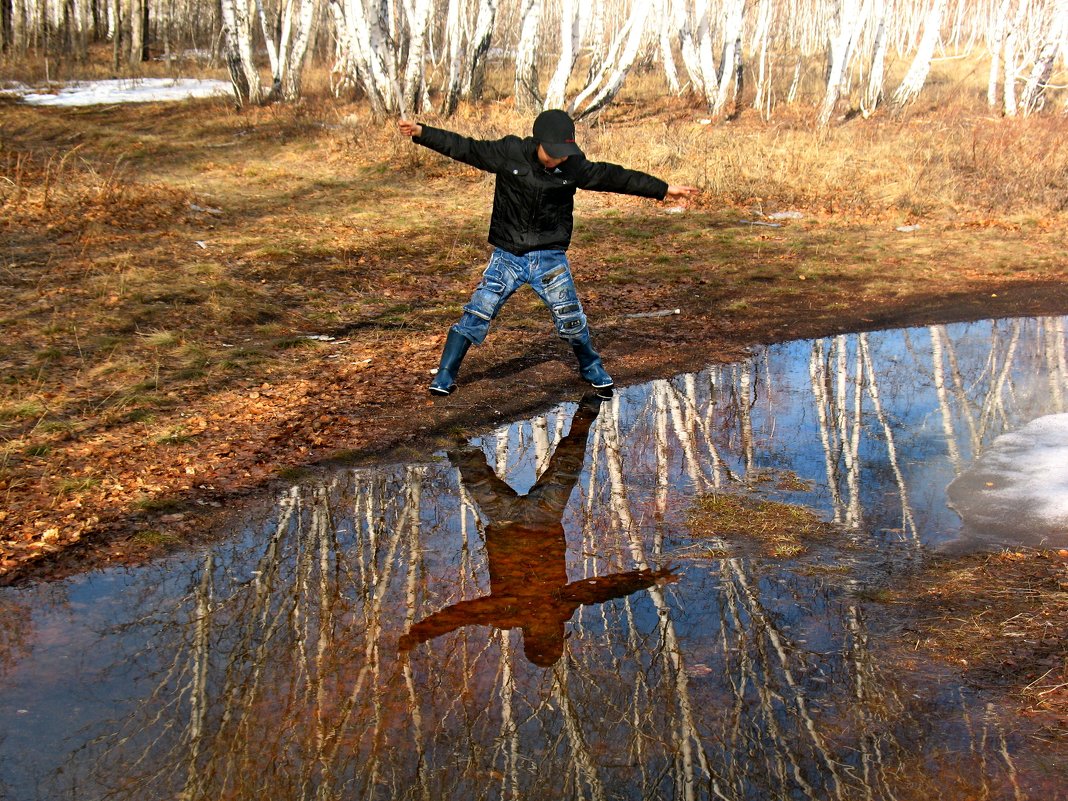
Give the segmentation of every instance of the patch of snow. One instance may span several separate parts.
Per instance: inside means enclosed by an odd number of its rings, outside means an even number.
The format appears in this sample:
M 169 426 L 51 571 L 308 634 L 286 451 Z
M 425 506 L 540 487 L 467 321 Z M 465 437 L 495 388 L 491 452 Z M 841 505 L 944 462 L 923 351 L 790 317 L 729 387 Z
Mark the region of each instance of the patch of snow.
M 964 521 L 964 540 L 980 540 L 992 544 L 1016 543 L 1041 547 L 1064 547 L 1068 542 L 1068 414 L 1054 414 L 1036 419 L 1017 431 L 997 437 L 986 452 L 948 486 L 947 491 L 951 505 Z
M 921 229 L 921 225 L 917 224 L 910 225 L 897 226 L 894 231 L 905 233 L 913 232 L 917 231 Z
M 23 102 L 31 105 L 68 107 L 123 103 L 176 101 L 229 94 L 233 88 L 228 82 L 217 80 L 148 78 L 135 80 L 107 80 L 71 83 L 62 87 L 55 93 L 35 93 L 29 87 L 21 86 L 3 90 L 21 95 Z
M 795 211 L 782 211 L 776 212 L 767 215 L 768 218 L 773 220 L 796 219 L 800 219 L 804 216 L 801 212 Z

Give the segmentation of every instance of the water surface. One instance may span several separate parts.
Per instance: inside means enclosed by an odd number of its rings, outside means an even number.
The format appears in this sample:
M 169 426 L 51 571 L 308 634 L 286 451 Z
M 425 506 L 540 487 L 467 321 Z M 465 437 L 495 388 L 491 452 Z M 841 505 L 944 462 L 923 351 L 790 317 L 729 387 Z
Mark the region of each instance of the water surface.
M 1032 739 L 998 701 L 970 691 L 948 665 L 900 655 L 894 634 L 869 626 L 870 593 L 920 569 L 933 550 L 1057 544 L 1028 526 L 991 533 L 962 525 L 944 490 L 1001 435 L 1066 409 L 1065 318 L 987 322 L 846 336 L 760 348 L 747 361 L 620 390 L 610 401 L 573 398 L 535 419 L 507 425 L 417 463 L 342 470 L 292 486 L 212 547 L 133 570 L 110 570 L 48 585 L 0 592 L 0 799 L 672 798 L 925 799 L 1063 797 L 1067 775 L 1065 750 Z M 724 491 L 806 506 L 834 525 L 834 532 L 791 559 L 773 556 L 757 538 L 694 537 L 687 520 L 697 496 Z

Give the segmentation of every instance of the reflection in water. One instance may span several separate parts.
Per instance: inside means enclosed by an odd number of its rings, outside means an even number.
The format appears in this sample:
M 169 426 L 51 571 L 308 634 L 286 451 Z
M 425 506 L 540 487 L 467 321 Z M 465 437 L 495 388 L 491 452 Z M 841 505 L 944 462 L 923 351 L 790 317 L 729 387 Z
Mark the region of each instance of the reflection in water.
M 288 489 L 271 508 L 251 514 L 247 528 L 204 552 L 128 572 L 118 571 L 0 595 L 14 629 L 0 641 L 1 690 L 0 797 L 74 799 L 435 799 L 439 798 L 928 799 L 1058 797 L 1064 756 L 1014 730 L 991 699 L 975 697 L 946 666 L 889 660 L 879 629 L 868 625 L 856 591 L 907 569 L 933 547 L 961 538 L 959 521 L 945 503 L 944 487 L 1003 432 L 1065 407 L 1064 320 L 985 323 L 853 336 L 767 348 L 747 361 L 624 390 L 604 405 L 566 403 L 535 420 L 505 426 L 482 437 L 481 448 L 461 448 L 425 463 L 343 471 Z M 810 506 L 841 525 L 842 539 L 790 562 L 753 556 L 743 542 L 693 542 L 685 518 L 696 492 L 752 492 Z M 654 565 L 679 564 L 677 583 Z
M 603 399 L 593 395 L 584 398 L 572 420 L 570 432 L 560 442 L 540 477 L 526 494 L 519 495 L 489 468 L 481 449 L 470 446 L 449 452 L 449 459 L 459 468 L 465 487 L 474 497 L 488 521 L 484 530 L 491 594 L 452 604 L 413 625 L 400 641 L 401 651 L 469 624 L 522 630 L 524 654 L 535 665 L 547 667 L 558 661 L 564 650 L 565 624 L 580 606 L 600 604 L 673 578 L 669 570 L 635 570 L 567 583 L 565 531 L 561 520 L 568 500 L 580 476 L 590 425 L 596 418 Z

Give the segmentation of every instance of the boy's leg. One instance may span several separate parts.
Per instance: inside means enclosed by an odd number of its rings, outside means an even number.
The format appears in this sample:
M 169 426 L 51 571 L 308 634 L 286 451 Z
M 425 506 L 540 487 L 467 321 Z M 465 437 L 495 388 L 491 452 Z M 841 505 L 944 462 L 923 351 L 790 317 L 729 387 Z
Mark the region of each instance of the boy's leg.
M 455 390 L 457 373 L 470 344 L 479 345 L 485 340 L 491 321 L 495 318 L 506 301 L 522 282 L 514 257 L 500 250 L 494 250 L 480 283 L 465 306 L 461 318 L 449 331 L 437 373 L 429 388 L 432 394 L 444 396 Z
M 559 336 L 571 344 L 579 363 L 579 369 L 581 377 L 597 389 L 610 389 L 614 383 L 604 368 L 599 354 L 593 349 L 586 317 L 577 293 L 566 255 L 563 251 L 544 251 L 539 253 L 537 269 L 531 279 L 531 283 L 536 292 L 550 310 Z

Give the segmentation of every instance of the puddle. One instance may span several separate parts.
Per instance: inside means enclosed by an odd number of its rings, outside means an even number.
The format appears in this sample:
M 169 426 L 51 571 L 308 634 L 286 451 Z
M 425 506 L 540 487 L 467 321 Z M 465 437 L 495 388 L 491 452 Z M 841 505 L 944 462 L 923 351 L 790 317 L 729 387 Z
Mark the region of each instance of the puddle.
M 533 420 L 509 425 L 419 463 L 340 471 L 291 488 L 215 547 L 138 569 L 107 571 L 45 586 L 0 591 L 0 799 L 680 798 L 941 799 L 1054 797 L 1065 788 L 1065 753 L 1028 737 L 997 704 L 976 695 L 948 667 L 887 655 L 879 628 L 868 626 L 861 597 L 915 569 L 932 550 L 990 545 L 989 531 L 974 537 L 947 503 L 946 486 L 974 464 L 1000 435 L 1068 408 L 1064 318 L 988 322 L 839 337 L 763 348 L 747 361 L 622 390 L 609 402 L 568 402 Z M 808 507 L 833 524 L 833 533 L 778 559 L 751 540 L 694 534 L 688 517 L 699 494 L 728 492 Z M 999 530 L 998 542 L 1035 544 L 1033 527 Z

